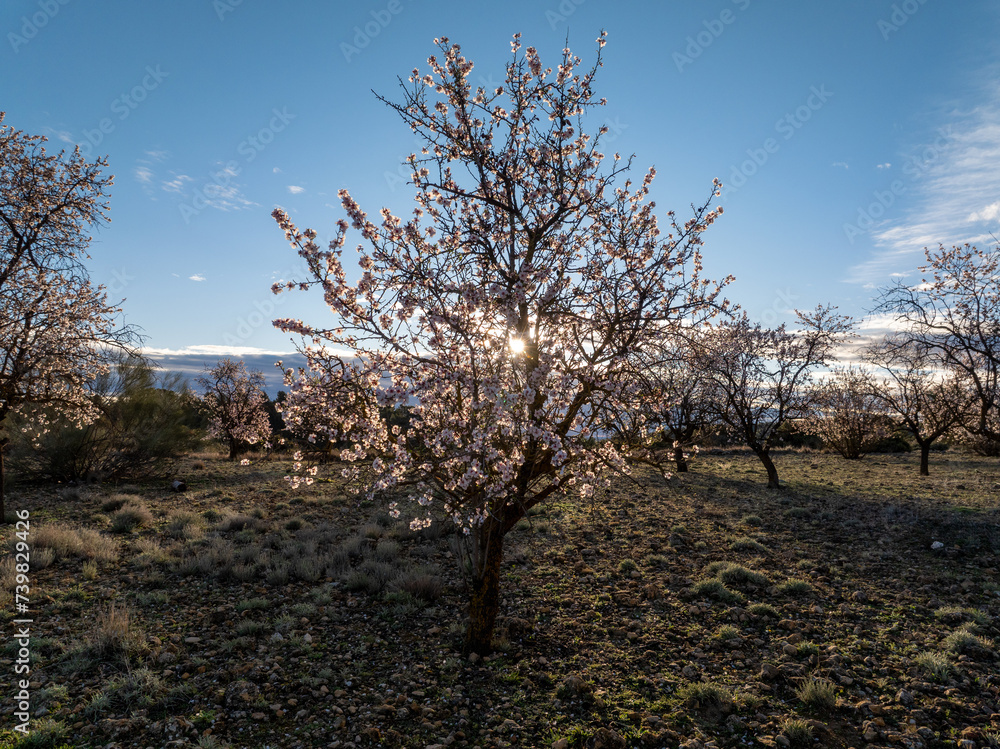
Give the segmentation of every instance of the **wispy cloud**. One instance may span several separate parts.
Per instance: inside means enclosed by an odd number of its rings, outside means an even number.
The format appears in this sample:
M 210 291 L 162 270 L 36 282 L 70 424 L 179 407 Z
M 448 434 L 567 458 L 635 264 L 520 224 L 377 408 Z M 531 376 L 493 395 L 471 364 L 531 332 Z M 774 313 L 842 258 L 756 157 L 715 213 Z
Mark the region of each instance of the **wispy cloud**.
M 185 183 L 193 181 L 193 178 L 184 174 L 176 174 L 173 179 L 163 181 L 161 186 L 164 191 L 174 193 L 180 194 L 184 192 L 184 187 Z
M 833 162 L 831 166 L 843 168 L 843 169 L 847 170 L 849 169 L 849 165 L 845 162 Z
M 200 282 L 207 281 L 206 277 L 200 274 L 197 274 L 189 276 L 189 280 Z
M 148 184 L 153 180 L 153 173 L 148 167 L 140 166 L 134 170 L 134 174 L 137 180 L 143 183 Z
M 881 163 L 876 165 L 876 169 L 882 170 L 891 168 L 892 164 L 888 162 L 884 162 L 886 163 Z
M 915 149 L 903 165 L 902 174 L 913 182 L 905 183 L 913 196 L 906 214 L 900 218 L 887 220 L 873 230 L 873 238 L 877 249 L 872 258 L 850 269 L 848 281 L 873 286 L 881 285 L 893 274 L 911 275 L 924 260 L 923 248 L 969 243 L 978 244 L 991 241 L 990 232 L 997 233 L 996 221 L 1000 218 L 1000 168 L 1000 85 L 992 84 L 983 94 L 983 103 L 967 111 L 954 111 L 951 122 L 938 130 L 933 141 Z
M 295 185 L 289 185 L 287 188 L 291 194 L 299 194 L 305 192 L 305 188 Z

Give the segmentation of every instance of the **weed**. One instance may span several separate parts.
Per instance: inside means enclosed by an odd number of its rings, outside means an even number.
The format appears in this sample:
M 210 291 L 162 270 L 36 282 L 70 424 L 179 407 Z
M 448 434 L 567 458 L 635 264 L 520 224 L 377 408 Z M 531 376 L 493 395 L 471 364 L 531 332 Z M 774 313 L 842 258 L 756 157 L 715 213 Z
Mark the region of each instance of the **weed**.
M 782 726 L 782 733 L 785 735 L 792 746 L 800 747 L 811 746 L 813 738 L 813 730 L 811 725 L 804 720 L 797 718 L 790 718 L 785 720 Z
M 143 504 L 127 503 L 111 515 L 111 531 L 117 533 L 129 533 L 137 528 L 151 525 L 154 519 L 149 509 Z
M 422 601 L 431 603 L 437 600 L 442 594 L 443 584 L 439 578 L 418 570 L 413 572 L 405 574 L 394 582 L 394 587 Z
M 758 527 L 763 525 L 763 519 L 759 515 L 753 514 L 747 514 L 742 517 L 740 522 L 744 524 L 749 526 Z
M 710 579 L 697 582 L 690 589 L 692 594 L 696 597 L 711 598 L 724 603 L 740 603 L 745 600 L 744 596 L 739 592 L 733 591 L 726 587 L 724 583 L 716 579 Z
M 172 512 L 169 517 L 165 532 L 170 537 L 185 539 L 194 539 L 200 537 L 204 531 L 204 517 L 189 511 L 180 510 Z
M 987 625 L 990 620 L 990 616 L 984 612 L 975 608 L 965 608 L 954 606 L 945 606 L 934 611 L 934 617 L 944 622 L 950 624 L 958 624 L 962 622 L 970 622 L 981 625 Z
M 762 554 L 767 552 L 767 547 L 763 544 L 752 538 L 746 536 L 733 539 L 730 544 L 730 549 L 739 552 L 749 552 Z
M 720 626 L 716 633 L 717 638 L 723 641 L 731 641 L 739 638 L 739 630 L 734 626 L 726 624 L 721 626 Z
M 709 705 L 722 706 L 732 704 L 733 700 L 732 693 L 724 687 L 708 682 L 692 682 L 684 685 L 677 690 L 677 697 L 686 704 L 695 707 L 703 707 Z
M 43 548 L 31 552 L 29 564 L 32 571 L 36 571 L 48 568 L 55 562 L 56 556 L 55 551 L 51 548 Z
M 798 579 L 790 579 L 785 581 L 777 586 L 777 593 L 784 595 L 807 595 L 815 592 L 814 586 L 806 580 Z
M 241 601 L 236 605 L 235 609 L 237 613 L 243 613 L 249 611 L 267 610 L 271 606 L 271 602 L 267 599 L 258 597 Z
M 781 617 L 777 609 L 771 605 L 766 603 L 756 603 L 750 605 L 747 610 L 753 616 L 777 619 Z
M 945 649 L 950 652 L 969 654 L 973 654 L 979 652 L 991 652 L 993 649 L 993 642 L 975 634 L 968 628 L 960 628 L 945 638 L 942 644 Z
M 945 682 L 949 676 L 952 670 L 952 665 L 946 654 L 933 651 L 923 651 L 914 658 L 916 664 L 924 674 L 933 681 L 940 682 Z
M 632 572 L 637 570 L 637 564 L 631 559 L 623 559 L 618 566 L 619 572 L 625 574 L 629 574 Z
M 770 579 L 764 574 L 730 562 L 720 561 L 712 563 L 705 569 L 705 573 L 727 585 L 739 586 L 744 585 L 762 586 L 770 584 Z
M 805 705 L 818 710 L 829 710 L 836 706 L 836 690 L 834 684 L 828 680 L 811 677 L 796 690 L 796 695 Z
M 98 575 L 98 570 L 97 563 L 92 560 L 84 562 L 82 569 L 82 574 L 85 580 L 92 581 L 97 579 Z

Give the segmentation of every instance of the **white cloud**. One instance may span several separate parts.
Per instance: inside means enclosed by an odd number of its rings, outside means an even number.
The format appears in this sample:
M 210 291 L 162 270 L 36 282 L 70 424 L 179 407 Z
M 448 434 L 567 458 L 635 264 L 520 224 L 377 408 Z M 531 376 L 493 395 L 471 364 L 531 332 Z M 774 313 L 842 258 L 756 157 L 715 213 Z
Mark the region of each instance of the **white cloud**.
M 161 150 L 148 150 L 144 152 L 151 159 L 155 162 L 161 162 L 165 160 L 169 155 L 167 151 Z
M 179 194 L 183 192 L 185 183 L 189 182 L 193 182 L 193 178 L 184 174 L 180 174 L 175 176 L 173 180 L 164 181 L 162 184 L 162 189 L 167 192 L 171 192 Z
M 256 356 L 291 356 L 297 352 L 291 351 L 276 351 L 248 346 L 238 346 L 206 344 L 190 345 L 179 349 L 161 348 L 143 348 L 143 354 L 154 357 L 161 356 L 207 356 L 214 357 L 233 356 L 237 357 Z
M 150 183 L 153 177 L 153 172 L 149 169 L 145 167 L 137 167 L 134 173 L 137 180 L 143 183 Z
M 832 166 L 836 167 L 840 167 L 846 170 L 850 169 L 849 168 L 849 165 L 845 162 L 834 162 L 833 161 Z
M 884 163 L 878 164 L 877 163 L 876 168 L 880 170 L 891 168 L 891 163 L 887 162 Z
M 289 185 L 287 188 L 291 194 L 299 194 L 305 191 L 304 187 L 293 185 Z
M 200 274 L 194 274 L 196 275 L 189 276 L 189 280 L 200 282 L 207 280 L 206 277 Z
M 901 168 L 906 189 L 905 198 L 907 208 L 903 216 L 886 220 L 871 230 L 876 249 L 871 259 L 851 268 L 847 281 L 880 287 L 891 274 L 913 274 L 925 261 L 924 248 L 991 242 L 989 231 L 984 231 L 980 222 L 1000 218 L 1000 203 L 989 204 L 970 215 L 970 206 L 982 206 L 984 197 L 992 198 L 1000 194 L 1000 93 L 1000 84 L 992 83 L 982 94 L 982 103 L 964 111 L 952 110 L 952 121 L 941 127 L 907 157 Z
M 283 171 L 278 167 L 273 167 L 272 172 L 273 173 L 280 173 Z
M 980 211 L 971 213 L 967 220 L 970 222 L 986 222 L 995 220 L 1000 218 L 1000 200 L 985 207 Z

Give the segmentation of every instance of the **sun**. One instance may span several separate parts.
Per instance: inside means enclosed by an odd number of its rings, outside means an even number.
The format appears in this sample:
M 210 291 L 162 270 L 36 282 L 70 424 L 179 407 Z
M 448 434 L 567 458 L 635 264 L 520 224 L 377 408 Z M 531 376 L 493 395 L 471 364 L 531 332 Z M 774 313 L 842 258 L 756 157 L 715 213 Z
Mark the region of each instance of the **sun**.
M 509 342 L 509 347 L 512 353 L 516 354 L 520 354 L 524 352 L 525 348 L 525 343 L 522 339 L 518 338 L 511 338 Z

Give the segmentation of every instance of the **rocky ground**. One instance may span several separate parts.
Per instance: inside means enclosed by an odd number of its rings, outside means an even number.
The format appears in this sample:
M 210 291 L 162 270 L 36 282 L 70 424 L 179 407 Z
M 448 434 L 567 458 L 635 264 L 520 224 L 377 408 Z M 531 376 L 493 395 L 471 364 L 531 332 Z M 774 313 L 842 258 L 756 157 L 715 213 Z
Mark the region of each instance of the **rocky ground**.
M 9 560 L 1 567 L 4 638 L 0 746 L 100 747 L 654 747 L 997 747 L 1000 728 L 997 613 L 1000 609 L 1000 461 L 950 452 L 933 455 L 931 477 L 918 477 L 915 455 L 876 455 L 859 462 L 812 452 L 783 452 L 775 459 L 787 488 L 769 493 L 757 459 L 739 451 L 700 456 L 687 474 L 668 480 L 641 473 L 585 506 L 562 502 L 533 515 L 509 536 L 498 652 L 487 659 L 459 655 L 466 594 L 446 527 L 413 533 L 373 505 L 357 504 L 331 483 L 292 492 L 281 480 L 289 466 L 278 459 L 241 468 L 210 454 L 192 456 L 177 467 L 189 490 L 173 494 L 167 480 L 121 487 L 21 487 L 8 498 L 8 510 L 30 513 L 31 741 L 16 742 L 13 690 L 14 571 Z M 4 554 L 18 542 L 10 525 L 3 530 Z

